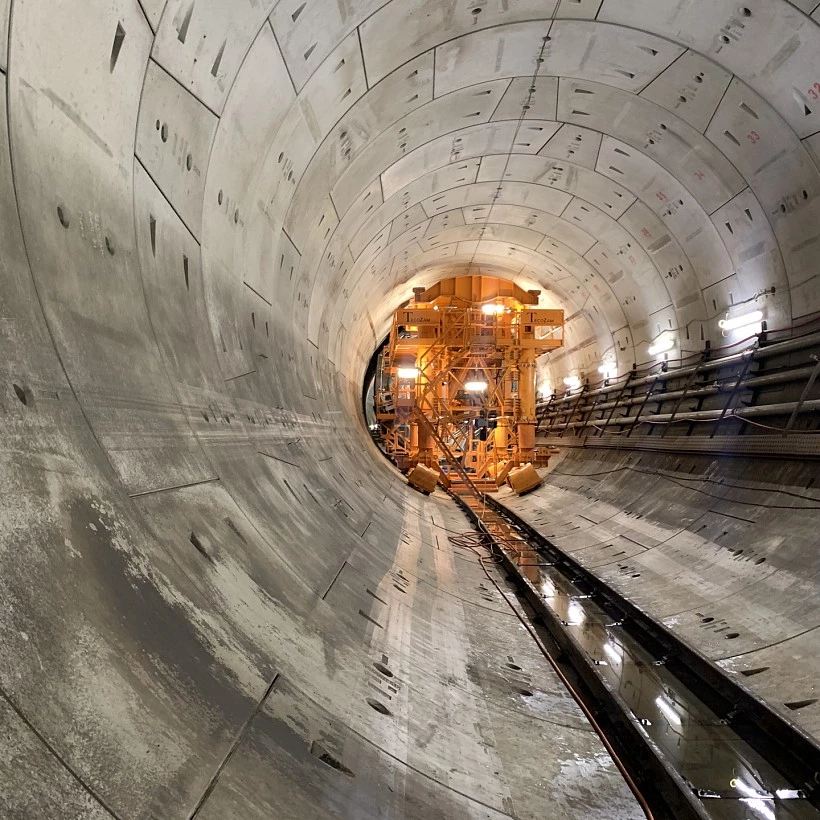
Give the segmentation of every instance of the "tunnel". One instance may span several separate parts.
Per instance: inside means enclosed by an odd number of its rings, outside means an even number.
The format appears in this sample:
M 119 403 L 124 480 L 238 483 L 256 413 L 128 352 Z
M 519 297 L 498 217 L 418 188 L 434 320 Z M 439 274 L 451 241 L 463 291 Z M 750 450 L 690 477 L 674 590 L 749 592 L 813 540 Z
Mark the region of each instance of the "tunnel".
M 421 289 L 453 276 L 488 275 L 540 292 L 539 305 L 565 311 L 564 345 L 538 360 L 540 443 L 552 452 L 540 488 L 525 496 L 498 493 L 498 508 L 573 558 L 584 577 L 604 584 L 811 749 L 820 742 L 820 484 L 817 480 L 820 420 L 820 3 L 814 0 L 445 0 L 2 0 L 0 189 L 0 817 L 171 820 L 511 818 L 622 820 L 652 816 L 606 738 L 596 731 L 532 634 L 509 576 L 462 540 L 472 522 L 446 493 L 416 493 L 372 441 L 362 402 L 365 377 L 396 310 Z M 813 817 L 806 803 L 741 793 L 730 771 L 702 810 L 730 804 L 737 818 Z M 710 752 L 661 699 L 643 720 L 700 759 L 705 784 Z

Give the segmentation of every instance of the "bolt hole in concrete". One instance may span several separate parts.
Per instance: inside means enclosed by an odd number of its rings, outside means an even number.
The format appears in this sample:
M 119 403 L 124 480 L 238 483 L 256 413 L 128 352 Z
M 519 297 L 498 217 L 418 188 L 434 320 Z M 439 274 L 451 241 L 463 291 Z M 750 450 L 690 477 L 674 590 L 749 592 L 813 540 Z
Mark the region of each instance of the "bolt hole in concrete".
M 394 673 L 385 665 L 379 662 L 374 662 L 373 665 L 374 668 L 383 675 L 390 678 L 394 677 Z
M 783 703 L 787 708 L 793 711 L 795 711 L 817 703 L 817 698 L 813 699 L 808 699 L 799 701 Z
M 121 23 L 118 23 L 112 47 L 109 66 L 110 70 L 113 73 L 118 61 L 125 35 L 125 31 Z
M 109 237 L 105 237 L 105 244 L 107 252 L 112 256 L 115 255 L 115 249 L 114 245 L 112 241 Z
M 394 588 L 400 592 L 405 593 L 406 595 L 406 590 L 405 590 L 396 584 L 393 584 Z
M 213 560 L 203 544 L 200 539 L 195 532 L 191 532 L 189 538 L 190 542 L 201 555 L 210 561 Z
M 314 741 L 311 746 L 311 754 L 318 758 L 321 762 L 338 771 L 350 777 L 355 777 L 353 771 L 347 767 L 339 760 L 323 747 L 318 741 Z
M 27 406 L 28 400 L 25 392 L 23 388 L 16 384 L 13 384 L 13 389 L 18 399 L 22 404 Z
M 529 690 L 525 689 L 519 689 L 519 694 L 524 697 L 531 697 L 533 696 L 533 692 Z
M 222 190 L 221 189 L 218 193 L 218 203 L 220 206 L 223 202 L 224 195 Z
M 731 632 L 726 634 L 725 638 L 730 640 L 739 637 L 739 633 L 735 632 Z
M 186 169 L 191 172 L 193 162 L 192 159 L 192 155 L 188 152 L 186 159 Z
M 507 663 L 506 666 L 510 669 L 514 671 L 521 671 L 522 669 L 523 668 L 518 665 L 513 663 Z
M 166 123 L 163 123 L 161 127 L 160 134 L 161 138 L 163 142 L 167 142 L 168 136 L 168 127 Z
M 383 715 L 391 715 L 390 710 L 382 703 L 372 698 L 367 698 L 367 702 L 370 707 L 376 711 Z
M 742 670 L 741 674 L 746 677 L 751 677 L 755 675 L 760 674 L 768 670 L 771 667 L 765 666 L 767 667 L 761 667 L 749 670 Z
M 69 228 L 70 223 L 69 219 L 62 206 L 57 206 L 57 212 L 58 218 L 61 224 L 65 229 Z

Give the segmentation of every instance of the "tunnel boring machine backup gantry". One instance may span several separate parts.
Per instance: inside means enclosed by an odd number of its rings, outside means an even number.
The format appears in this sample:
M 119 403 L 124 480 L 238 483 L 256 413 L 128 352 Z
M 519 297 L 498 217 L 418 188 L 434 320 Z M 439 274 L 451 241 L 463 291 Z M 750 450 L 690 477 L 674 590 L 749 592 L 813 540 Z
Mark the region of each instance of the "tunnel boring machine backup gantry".
M 476 481 L 494 481 L 509 467 L 538 460 L 535 446 L 536 358 L 563 345 L 563 310 L 537 308 L 540 291 L 527 291 L 507 280 L 485 276 L 461 276 L 441 281 L 429 289 L 415 288 L 415 299 L 394 312 L 391 333 L 382 353 L 376 388 L 376 416 L 380 424 L 382 446 L 401 469 L 418 464 L 438 468 L 440 461 L 453 455 Z

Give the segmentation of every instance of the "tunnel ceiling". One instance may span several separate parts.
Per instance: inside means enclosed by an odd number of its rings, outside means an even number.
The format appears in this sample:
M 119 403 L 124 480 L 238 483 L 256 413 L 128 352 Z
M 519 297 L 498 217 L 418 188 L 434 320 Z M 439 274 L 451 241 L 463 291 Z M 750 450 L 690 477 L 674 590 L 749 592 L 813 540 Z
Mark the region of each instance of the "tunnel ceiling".
M 571 316 L 561 370 L 589 369 L 614 352 L 621 367 L 648 360 L 647 347 L 660 331 L 673 330 L 683 352 L 721 341 L 717 323 L 729 307 L 773 288 L 760 302 L 771 326 L 781 326 L 820 307 L 812 266 L 820 221 L 817 210 L 820 85 L 815 85 L 820 38 L 813 2 L 659 2 L 655 0 L 457 0 L 242 2 L 220 12 L 214 3 L 180 1 L 147 12 L 158 32 L 142 96 L 136 155 L 155 179 L 180 158 L 162 142 L 154 111 L 162 109 L 162 130 L 172 97 L 178 122 L 167 121 L 175 139 L 190 144 L 202 175 L 164 191 L 205 247 L 204 265 L 232 272 L 269 303 L 289 303 L 298 328 L 331 360 L 359 372 L 383 332 L 389 312 L 416 287 L 474 267 L 543 288 Z
M 754 298 L 773 328 L 820 309 L 813 263 L 820 224 L 817 204 L 820 116 L 818 11 L 813 0 L 697 3 L 650 0 L 279 0 L 243 0 L 229 4 L 197 0 L 144 0 L 141 6 L 122 0 L 95 17 L 94 70 L 76 58 L 62 31 L 80 33 L 90 21 L 20 3 L 12 18 L 22 46 L 10 65 L 11 90 L 24 104 L 11 135 L 22 155 L 18 166 L 42 182 L 50 171 L 59 205 L 83 173 L 96 173 L 97 151 L 108 151 L 122 168 L 129 167 L 129 132 L 136 124 L 134 182 L 139 253 L 162 208 L 173 210 L 202 249 L 203 280 L 211 329 L 229 374 L 245 368 L 238 314 L 254 313 L 253 303 L 349 376 L 359 379 L 395 308 L 418 286 L 473 269 L 544 289 L 544 305 L 564 307 L 569 318 L 565 350 L 551 358 L 556 376 L 595 369 L 602 358 L 616 359 L 620 370 L 650 358 L 646 350 L 661 331 L 672 331 L 680 354 L 724 341 L 716 322 L 731 308 Z M 78 130 L 77 147 L 68 167 L 23 147 L 32 131 Z M 85 229 L 102 248 L 102 231 L 90 212 Z M 238 303 L 232 287 L 243 281 L 251 301 Z M 98 188 L 115 187 L 121 180 L 96 178 Z M 110 77 L 124 78 L 113 96 Z

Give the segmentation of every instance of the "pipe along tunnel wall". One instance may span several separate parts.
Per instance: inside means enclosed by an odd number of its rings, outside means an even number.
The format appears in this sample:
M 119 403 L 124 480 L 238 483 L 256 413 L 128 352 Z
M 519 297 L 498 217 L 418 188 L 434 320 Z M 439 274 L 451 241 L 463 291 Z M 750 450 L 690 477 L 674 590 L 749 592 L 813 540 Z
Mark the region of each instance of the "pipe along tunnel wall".
M 639 817 L 611 763 L 555 689 L 539 714 L 510 695 L 511 681 L 487 672 L 510 663 L 505 645 L 527 652 L 481 592 L 474 565 L 455 559 L 441 534 L 464 525 L 446 504 L 410 494 L 370 442 L 360 416 L 361 376 L 394 308 L 420 287 L 473 268 L 542 289 L 544 304 L 567 311 L 566 347 L 545 368 L 553 386 L 608 359 L 625 371 L 666 331 L 680 355 L 723 340 L 717 321 L 752 299 L 773 327 L 789 325 L 820 310 L 817 273 L 820 104 L 820 15 L 813 1 L 644 0 L 282 0 L 4 1 L 0 130 L 0 567 L 0 806 L 10 817 L 203 817 L 540 816 L 546 801 L 555 816 Z M 595 556 L 590 565 L 734 672 L 768 668 L 744 681 L 810 731 L 817 733 L 817 494 L 810 465 L 713 460 L 580 454 L 566 457 L 548 486 L 517 504 L 527 517 L 545 511 L 556 542 Z M 555 745 L 554 711 L 569 710 L 546 793 L 529 787 L 544 774 L 527 761 Z M 606 552 L 615 537 L 633 544 L 620 557 Z

